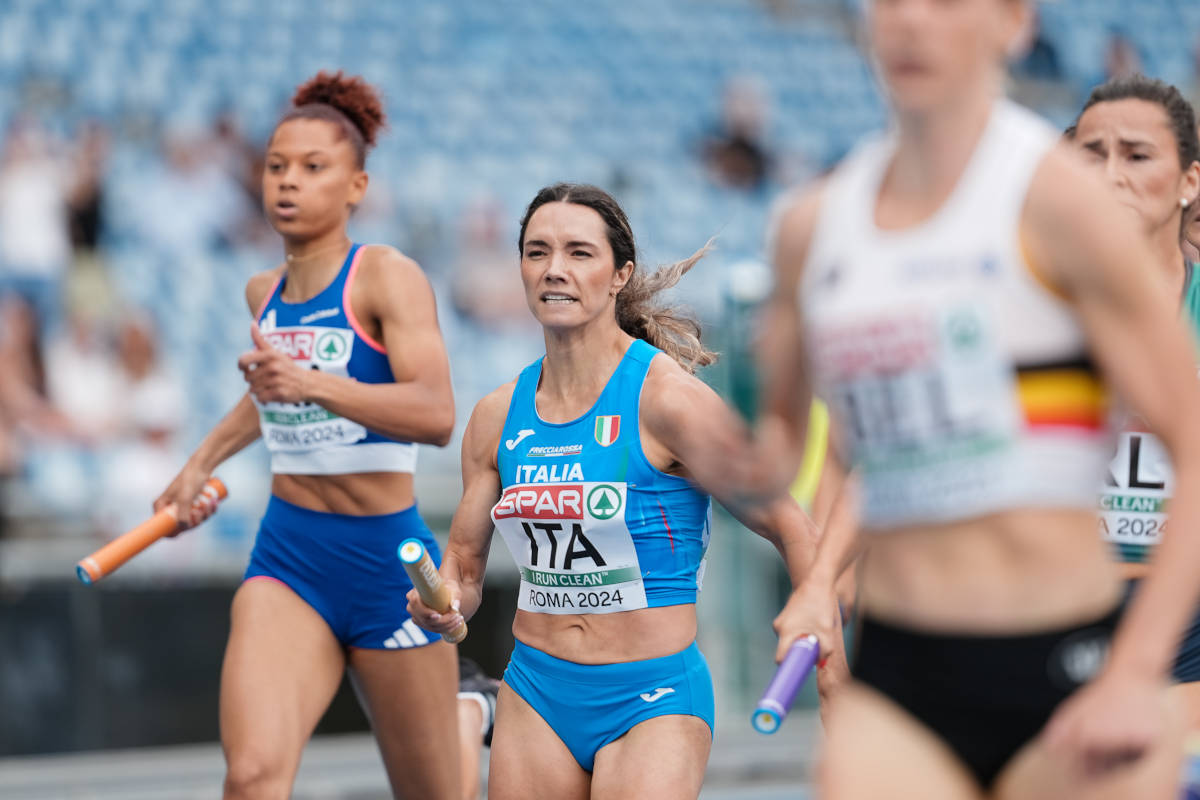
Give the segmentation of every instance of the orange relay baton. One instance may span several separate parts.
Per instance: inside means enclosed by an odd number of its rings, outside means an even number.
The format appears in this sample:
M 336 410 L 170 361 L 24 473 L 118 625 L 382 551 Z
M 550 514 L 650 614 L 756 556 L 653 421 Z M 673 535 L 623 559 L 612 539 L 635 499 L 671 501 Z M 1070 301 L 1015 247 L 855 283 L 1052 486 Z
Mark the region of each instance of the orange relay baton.
M 83 584 L 90 584 L 110 574 L 159 539 L 175 532 L 179 525 L 179 516 L 173 503 L 157 512 L 150 518 L 78 562 L 76 569 L 77 576 Z M 227 488 L 219 478 L 213 477 L 206 482 L 193 506 L 210 501 L 214 506 L 228 495 Z
M 399 557 L 422 601 L 429 607 L 441 614 L 451 611 L 451 599 L 450 594 L 425 546 L 419 539 L 410 538 L 403 541 L 398 550 Z M 442 637 L 451 644 L 461 642 L 467 636 L 467 627 L 464 621 L 454 630 Z

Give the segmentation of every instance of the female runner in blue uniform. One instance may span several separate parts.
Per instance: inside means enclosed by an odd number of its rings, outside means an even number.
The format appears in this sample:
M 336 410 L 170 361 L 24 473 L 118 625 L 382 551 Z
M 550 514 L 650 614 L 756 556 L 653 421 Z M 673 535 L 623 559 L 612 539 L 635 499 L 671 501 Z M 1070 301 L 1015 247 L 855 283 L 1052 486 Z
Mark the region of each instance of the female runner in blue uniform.
M 521 574 L 514 649 L 498 699 L 489 782 L 490 798 L 554 798 L 619 797 L 696 798 L 711 744 L 713 709 L 712 679 L 697 646 L 695 604 L 709 532 L 710 495 L 723 499 L 721 469 L 694 470 L 691 455 L 710 437 L 739 438 L 738 418 L 690 370 L 715 358 L 700 345 L 698 325 L 650 302 L 658 291 L 674 284 L 705 252 L 648 276 L 637 265 L 633 236 L 625 215 L 611 197 L 595 187 L 561 184 L 542 189 L 527 209 L 520 231 L 521 274 L 530 308 L 544 329 L 546 355 L 476 405 L 463 443 L 464 496 L 455 515 L 442 571 L 464 619 L 476 612 L 494 526 L 513 553 Z M 796 584 L 813 550 L 815 529 L 790 499 L 756 512 L 734 510 L 744 523 L 777 545 Z M 436 615 L 409 592 L 412 617 L 431 630 L 447 631 L 458 623 L 461 614 Z
M 446 353 L 438 327 L 432 291 L 419 266 L 389 246 L 353 244 L 346 235 L 347 219 L 366 191 L 365 155 L 384 119 L 375 90 L 359 79 L 321 73 L 300 88 L 269 141 L 262 184 L 266 215 L 284 240 L 286 263 L 251 278 L 246 290 L 254 349 L 238 359 L 249 387 L 246 396 L 208 435 L 155 505 L 185 508 L 217 466 L 262 435 L 272 457 L 272 494 L 243 583 L 233 599 L 232 624 L 221 678 L 220 727 L 227 764 L 225 798 L 283 798 L 289 796 L 301 752 L 348 668 L 373 727 L 396 796 L 458 799 L 455 649 L 415 626 L 403 608 L 410 585 L 395 553 L 400 541 L 419 536 L 437 554 L 434 540 L 415 509 L 413 487 L 417 442 L 445 445 L 453 425 L 453 406 Z M 187 521 L 194 526 L 207 514 L 201 511 Z
M 1113 451 L 1105 397 L 1117 392 L 1144 418 L 1167 448 L 1182 486 L 1200 484 L 1200 397 L 1191 342 L 1178 314 L 1179 283 L 1166 288 L 1155 255 L 1134 217 L 1048 124 L 1002 97 L 1005 59 L 1020 41 L 1033 6 L 1022 0 L 874 0 L 866 5 L 872 55 L 894 111 L 891 131 L 868 139 L 783 215 L 775 258 L 777 279 L 764 346 L 767 402 L 757 448 L 720 455 L 736 487 L 768 497 L 793 477 L 808 411 L 810 371 L 818 394 L 829 402 L 847 465 L 858 475 L 863 539 L 854 679 L 833 704 L 820 776 L 821 796 L 837 800 L 877 798 L 1171 798 L 1177 794 L 1181 726 L 1166 692 L 1179 637 L 1200 597 L 1200 493 L 1178 491 L 1171 502 L 1172 527 L 1133 602 L 1121 615 L 1122 581 L 1096 531 L 1096 490 Z M 832 582 L 853 550 L 848 538 L 830 529 L 799 592 L 780 618 L 781 646 L 808 632 L 830 645 L 837 617 Z

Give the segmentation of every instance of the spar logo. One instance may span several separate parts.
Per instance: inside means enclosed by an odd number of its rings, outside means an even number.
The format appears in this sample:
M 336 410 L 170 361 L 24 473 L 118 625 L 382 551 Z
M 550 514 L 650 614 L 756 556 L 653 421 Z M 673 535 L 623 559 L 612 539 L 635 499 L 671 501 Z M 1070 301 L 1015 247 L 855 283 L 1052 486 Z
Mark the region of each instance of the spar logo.
M 314 334 L 308 330 L 293 330 L 283 329 L 266 334 L 267 341 L 277 350 L 288 355 L 291 359 L 301 361 L 308 361 L 312 359 L 314 340 Z
M 613 486 L 606 484 L 597 485 L 588 493 L 587 502 L 588 513 L 593 517 L 600 520 L 607 520 L 616 516 L 621 510 L 622 500 L 619 491 Z
M 340 361 L 345 354 L 347 349 L 346 342 L 338 332 L 328 330 L 317 339 L 316 348 L 317 359 L 324 361 Z
M 500 500 L 492 510 L 493 519 L 497 520 L 516 517 L 535 520 L 583 520 L 583 486 L 578 484 L 553 484 L 544 486 L 534 487 L 529 486 L 511 487 L 504 492 Z

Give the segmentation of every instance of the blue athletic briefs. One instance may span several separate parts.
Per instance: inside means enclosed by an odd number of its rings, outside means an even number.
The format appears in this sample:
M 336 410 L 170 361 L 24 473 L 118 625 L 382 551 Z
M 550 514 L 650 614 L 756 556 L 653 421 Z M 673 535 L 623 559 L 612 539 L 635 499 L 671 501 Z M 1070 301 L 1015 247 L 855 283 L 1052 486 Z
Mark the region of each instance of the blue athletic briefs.
M 715 714 L 713 686 L 708 666 L 696 643 L 677 653 L 653 659 L 609 664 L 587 665 L 561 660 L 517 640 L 504 677 L 505 683 L 534 709 L 553 729 L 585 771 L 592 771 L 596 753 L 604 746 L 618 739 L 639 723 L 658 716 L 685 715 L 700 717 L 712 732 Z
M 270 578 L 285 584 L 320 614 L 342 645 L 368 649 L 398 649 L 421 646 L 440 639 L 440 635 L 420 629 L 406 612 L 407 592 L 413 587 L 396 553 L 401 541 L 414 536 L 422 541 L 437 564 L 441 554 L 433 536 L 414 506 L 392 514 L 355 516 L 327 513 L 302 508 L 272 496 L 258 533 L 245 578 Z

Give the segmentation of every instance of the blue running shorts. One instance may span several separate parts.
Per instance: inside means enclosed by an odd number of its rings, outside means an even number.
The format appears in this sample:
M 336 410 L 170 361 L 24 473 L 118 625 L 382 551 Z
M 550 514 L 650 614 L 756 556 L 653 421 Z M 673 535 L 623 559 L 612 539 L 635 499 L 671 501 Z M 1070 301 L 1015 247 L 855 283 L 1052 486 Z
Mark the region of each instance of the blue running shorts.
M 415 536 L 425 544 L 436 564 L 440 562 L 440 551 L 433 536 L 414 506 L 392 514 L 355 516 L 328 513 L 301 508 L 272 495 L 258 533 L 244 580 L 273 579 L 287 586 L 320 614 L 343 646 L 370 649 L 396 649 L 423 646 L 442 638 L 418 627 L 406 612 L 406 594 L 413 587 L 396 553 L 402 540 Z
M 552 728 L 584 770 L 592 771 L 596 753 L 604 746 L 618 739 L 639 723 L 658 716 L 685 715 L 700 717 L 712 732 L 715 714 L 713 685 L 708 666 L 696 643 L 677 653 L 658 658 L 610 664 L 588 665 L 562 660 L 517 640 L 503 678 L 510 688 L 530 705 Z

